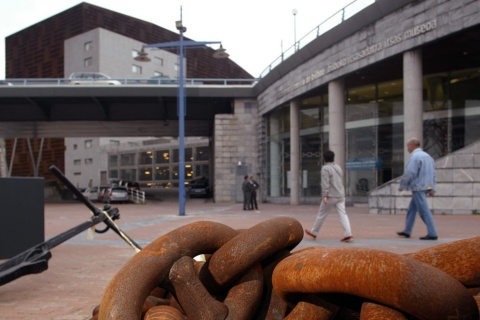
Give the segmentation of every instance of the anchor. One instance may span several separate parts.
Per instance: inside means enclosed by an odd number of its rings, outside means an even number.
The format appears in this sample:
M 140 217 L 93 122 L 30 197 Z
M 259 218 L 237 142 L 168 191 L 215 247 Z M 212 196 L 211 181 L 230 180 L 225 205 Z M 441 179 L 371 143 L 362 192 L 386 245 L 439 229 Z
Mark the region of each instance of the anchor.
M 48 261 L 52 256 L 50 250 L 80 233 L 93 227 L 102 222 L 107 226 L 103 229 L 99 230 L 95 228 L 95 232 L 100 233 L 104 233 L 111 229 L 121 237 L 126 242 L 138 252 L 142 249 L 140 246 L 117 226 L 113 221 L 120 218 L 120 214 L 118 209 L 106 204 L 102 210 L 97 207 L 76 188 L 56 166 L 52 165 L 49 169 L 82 203 L 86 205 L 93 214 L 90 219 L 64 232 L 30 248 L 6 261 L 0 265 L 0 286 L 26 275 L 31 274 L 38 274 L 48 269 Z

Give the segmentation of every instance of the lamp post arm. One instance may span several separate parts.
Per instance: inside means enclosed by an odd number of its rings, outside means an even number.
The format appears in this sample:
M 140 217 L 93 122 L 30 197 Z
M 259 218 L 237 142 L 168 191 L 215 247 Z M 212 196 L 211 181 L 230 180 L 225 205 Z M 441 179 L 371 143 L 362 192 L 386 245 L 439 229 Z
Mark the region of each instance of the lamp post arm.
M 181 46 L 180 41 L 175 41 L 171 42 L 167 42 L 163 43 L 151 44 L 143 45 L 143 48 L 151 48 L 168 49 L 172 49 L 177 48 Z M 205 47 L 206 45 L 213 44 L 221 44 L 221 42 L 219 41 L 183 41 L 182 46 L 185 47 Z

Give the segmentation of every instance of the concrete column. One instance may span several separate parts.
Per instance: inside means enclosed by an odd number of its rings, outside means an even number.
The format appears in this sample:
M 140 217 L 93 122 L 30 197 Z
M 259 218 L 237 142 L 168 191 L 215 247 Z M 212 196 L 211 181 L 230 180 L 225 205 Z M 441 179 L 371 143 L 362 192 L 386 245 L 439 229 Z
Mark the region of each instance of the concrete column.
M 278 117 L 272 115 L 269 119 L 269 129 L 270 133 L 269 140 L 270 150 L 269 155 L 270 185 L 270 197 L 280 197 L 281 193 L 281 155 L 281 143 L 279 135 L 280 133 L 280 126 Z
M 339 164 L 344 170 L 345 166 L 346 140 L 345 111 L 345 97 L 344 80 L 340 79 L 329 82 L 328 91 L 329 106 L 328 110 L 329 114 L 329 149 L 335 153 L 335 163 Z
M 290 169 L 291 173 L 290 175 L 291 179 L 290 184 L 291 191 L 290 200 L 291 205 L 296 205 L 300 204 L 300 144 L 299 121 L 299 105 L 298 101 L 291 101 L 290 104 Z
M 422 54 L 420 50 L 411 51 L 405 52 L 403 56 L 403 71 L 404 93 L 404 147 L 410 138 L 416 137 L 423 143 L 423 96 L 422 92 L 423 87 L 422 80 Z M 404 151 L 404 164 L 410 156 L 405 146 Z

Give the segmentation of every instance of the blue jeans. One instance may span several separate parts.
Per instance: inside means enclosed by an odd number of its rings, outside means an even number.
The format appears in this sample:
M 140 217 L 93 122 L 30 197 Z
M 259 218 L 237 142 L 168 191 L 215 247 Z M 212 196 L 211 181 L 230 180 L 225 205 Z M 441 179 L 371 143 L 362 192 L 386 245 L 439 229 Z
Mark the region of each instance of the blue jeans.
M 421 218 L 427 227 L 427 231 L 429 236 L 437 236 L 437 231 L 436 231 L 431 211 L 430 211 L 427 200 L 427 191 L 413 191 L 412 194 L 412 198 L 407 212 L 405 232 L 410 235 L 412 231 L 417 213 L 418 211 Z

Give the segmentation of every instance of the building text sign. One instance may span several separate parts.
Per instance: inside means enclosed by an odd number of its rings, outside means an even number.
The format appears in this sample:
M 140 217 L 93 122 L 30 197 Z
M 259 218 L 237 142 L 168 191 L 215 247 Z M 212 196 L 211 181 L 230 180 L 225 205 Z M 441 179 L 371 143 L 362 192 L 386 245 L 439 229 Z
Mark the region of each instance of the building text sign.
M 405 40 L 416 37 L 436 29 L 438 20 L 434 19 L 390 37 L 382 41 L 367 47 L 346 57 L 335 61 L 320 69 L 316 70 L 281 93 L 284 95 L 330 73 L 338 70 L 354 62 L 358 61 L 392 46 L 396 45 Z

